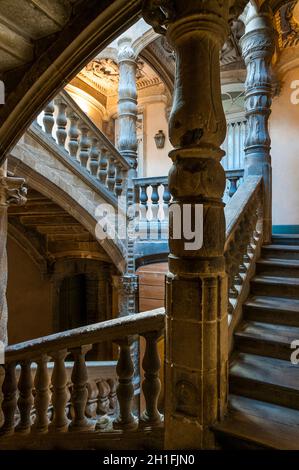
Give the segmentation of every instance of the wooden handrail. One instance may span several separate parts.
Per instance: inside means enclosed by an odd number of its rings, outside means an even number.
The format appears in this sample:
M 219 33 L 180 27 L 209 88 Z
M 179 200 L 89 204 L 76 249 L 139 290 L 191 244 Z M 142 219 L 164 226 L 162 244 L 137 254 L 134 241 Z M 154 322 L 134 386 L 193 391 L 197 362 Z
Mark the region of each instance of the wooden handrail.
M 41 354 L 49 352 L 53 352 L 67 347 L 68 349 L 90 344 L 95 344 L 103 341 L 120 339 L 126 336 L 141 334 L 153 331 L 158 331 L 164 329 L 165 317 L 165 308 L 160 308 L 154 310 L 118 318 L 66 331 L 8 346 L 5 351 L 5 358 L 6 362 L 15 362 L 32 357 L 37 353 Z

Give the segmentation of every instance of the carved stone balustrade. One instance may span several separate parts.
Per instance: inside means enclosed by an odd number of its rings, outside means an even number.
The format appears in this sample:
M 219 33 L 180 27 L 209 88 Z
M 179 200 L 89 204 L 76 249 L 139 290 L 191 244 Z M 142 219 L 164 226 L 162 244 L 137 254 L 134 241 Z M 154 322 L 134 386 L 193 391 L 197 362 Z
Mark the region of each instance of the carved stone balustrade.
M 134 181 L 136 210 L 138 215 L 138 223 L 136 227 L 136 236 L 141 240 L 168 240 L 168 227 L 169 205 L 172 200 L 172 196 L 169 189 L 167 176 L 155 177 L 135 178 Z M 235 170 L 226 170 L 226 181 L 227 179 L 226 190 L 223 199 L 226 204 L 232 198 L 243 181 L 244 169 L 237 169 Z
M 0 447 L 16 444 L 19 433 L 24 434 L 22 446 L 30 445 L 34 436 L 45 436 L 55 440 L 56 435 L 92 433 L 95 439 L 119 437 L 119 432 L 133 431 L 146 426 L 146 430 L 160 428 L 162 421 L 162 416 L 157 408 L 158 399 L 161 387 L 159 377 L 160 360 L 158 354 L 157 341 L 163 332 L 165 319 L 164 308 L 111 320 L 44 337 L 7 347 L 5 353 L 5 364 L 1 370 L 2 393 L 1 397 L 2 423 L 0 430 Z M 119 345 L 119 357 L 116 367 L 115 377 L 89 381 L 89 365 L 85 360 L 85 354 L 92 345 L 109 340 Z M 143 336 L 146 340 L 146 349 L 143 364 L 145 375 L 143 387 L 146 405 L 145 411 L 140 419 L 132 405 L 135 401 L 133 384 L 134 366 L 130 352 L 130 343 L 137 336 Z M 52 358 L 53 364 L 49 370 L 48 364 Z
M 259 254 L 259 250 L 262 242 L 263 224 L 262 176 L 253 176 L 247 178 L 225 208 L 226 226 L 226 238 L 225 249 L 226 269 L 228 277 L 229 318 L 230 328 L 233 332 L 234 327 L 238 322 L 241 307 L 249 292 L 249 282 L 254 272 L 254 263 Z
M 117 197 L 125 193 L 125 185 L 130 164 L 119 152 L 109 140 L 82 110 L 66 91 L 62 91 L 54 100 L 47 105 L 37 121 L 32 124 L 31 129 L 38 133 L 42 132 L 47 137 L 50 146 L 56 146 L 56 151 L 63 154 L 64 157 L 72 167 L 73 172 L 79 170 L 86 174 L 86 178 L 90 178 L 98 185 L 108 202 L 113 202 L 115 206 L 117 202 Z

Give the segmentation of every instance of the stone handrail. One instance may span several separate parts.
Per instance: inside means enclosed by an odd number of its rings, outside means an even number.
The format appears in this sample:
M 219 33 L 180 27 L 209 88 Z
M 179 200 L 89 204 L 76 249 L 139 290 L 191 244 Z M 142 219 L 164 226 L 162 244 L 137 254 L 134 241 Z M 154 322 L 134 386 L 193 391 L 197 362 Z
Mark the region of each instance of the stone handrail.
M 103 189 L 103 193 L 114 198 L 121 195 L 125 190 L 125 182 L 130 165 L 98 127 L 93 122 L 82 110 L 66 91 L 61 91 L 54 100 L 50 102 L 32 126 L 33 129 L 37 127 L 47 137 L 51 144 L 54 143 L 58 150 L 63 152 L 72 164 L 81 169 L 79 170 L 92 178 Z
M 226 227 L 226 240 L 225 247 L 226 269 L 228 276 L 229 316 L 232 332 L 238 321 L 241 307 L 249 292 L 249 281 L 253 274 L 254 270 L 255 261 L 258 255 L 262 239 L 262 226 L 263 210 L 262 187 L 262 177 L 258 176 L 249 176 L 240 187 L 234 196 L 225 207 Z
M 0 367 L 0 391 L 2 386 L 2 408 L 3 416 L 0 420 L 3 424 L 0 430 L 0 436 L 10 436 L 18 432 L 25 433 L 44 433 L 50 430 L 55 432 L 82 431 L 107 431 L 135 429 L 143 423 L 151 427 L 160 426 L 162 421 L 157 405 L 161 386 L 159 377 L 160 361 L 157 342 L 164 329 L 165 315 L 164 308 L 115 319 L 67 331 L 9 346 L 5 349 L 5 365 Z M 86 407 L 88 399 L 88 374 L 85 356 L 94 344 L 108 340 L 115 342 L 119 347 L 119 356 L 116 368 L 118 383 L 116 392 L 118 404 L 116 416 L 111 420 L 105 415 L 103 406 L 98 421 L 91 421 L 86 416 Z M 145 403 L 145 411 L 138 417 L 133 414 L 134 389 L 133 378 L 135 372 L 131 354 L 131 345 L 138 335 L 145 338 L 146 344 L 142 365 L 144 372 L 142 387 Z M 71 376 L 72 385 L 70 394 L 65 359 L 70 356 L 74 359 Z M 54 364 L 50 385 L 50 375 L 48 371 L 48 363 L 52 360 Z M 49 420 L 48 411 L 50 402 L 53 408 L 52 419 Z M 38 366 L 33 381 L 32 362 Z M 17 380 L 16 368 L 19 364 L 21 368 L 19 379 Z M 71 417 L 68 412 L 68 403 L 73 407 Z M 32 411 L 34 407 L 36 417 L 32 423 Z

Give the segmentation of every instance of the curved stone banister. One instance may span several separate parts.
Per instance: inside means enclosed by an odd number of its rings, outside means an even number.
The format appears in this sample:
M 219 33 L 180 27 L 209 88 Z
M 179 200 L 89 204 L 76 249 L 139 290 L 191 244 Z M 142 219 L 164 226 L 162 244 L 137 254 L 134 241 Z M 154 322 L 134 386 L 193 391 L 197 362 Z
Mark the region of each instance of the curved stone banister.
M 65 102 L 79 117 L 88 127 L 90 132 L 97 138 L 100 145 L 106 148 L 109 152 L 121 166 L 123 170 L 129 170 L 130 166 L 126 159 L 122 156 L 116 148 L 100 129 L 96 126 L 93 122 L 73 99 L 67 91 L 62 90 L 59 94 Z
M 17 361 L 34 356 L 36 352 L 41 353 L 58 350 L 65 347 L 72 348 L 88 344 L 95 344 L 103 341 L 120 339 L 124 336 L 128 336 L 153 331 L 158 331 L 164 328 L 165 316 L 165 308 L 159 308 L 154 310 L 117 318 L 61 332 L 9 346 L 5 349 L 5 356 L 6 362 Z
M 262 180 L 262 176 L 253 176 L 247 178 L 237 192 L 234 198 L 229 201 L 225 208 L 226 228 L 226 240 L 225 249 L 226 249 L 232 238 L 241 220 L 244 216 L 244 214 L 252 200 L 257 195 L 261 188 Z
M 249 282 L 255 271 L 255 262 L 259 254 L 263 238 L 263 215 L 264 207 L 262 193 L 262 176 L 251 176 L 246 178 L 244 182 L 240 187 L 233 198 L 232 197 L 225 208 L 226 228 L 225 257 L 226 263 L 226 270 L 228 278 L 229 316 L 229 332 L 230 348 L 232 348 L 233 335 L 235 328 L 239 322 L 241 316 L 243 303 L 246 299 L 249 293 Z
M 5 365 L 0 367 L 0 384 L 2 388 L 3 397 L 1 397 L 3 414 L 0 418 L 0 433 L 1 449 L 7 440 L 18 436 L 18 432 L 27 435 L 30 443 L 30 435 L 38 433 L 47 439 L 47 432 L 50 442 L 53 435 L 70 432 L 93 432 L 92 439 L 100 439 L 100 431 L 113 437 L 116 433 L 119 440 L 120 436 L 119 431 L 137 431 L 144 425 L 148 430 L 161 427 L 163 421 L 157 407 L 161 387 L 159 373 L 161 364 L 157 342 L 163 333 L 165 322 L 165 312 L 163 308 L 138 314 L 126 316 L 44 337 L 7 347 L 5 351 Z M 118 383 L 116 392 L 118 403 L 116 416 L 111 419 L 107 408 L 100 406 L 95 420 L 90 420 L 86 412 L 89 397 L 88 388 L 89 381 L 87 363 L 85 359 L 86 354 L 94 345 L 107 340 L 116 343 L 119 347 L 119 356 L 116 368 Z M 131 346 L 137 336 L 145 337 L 145 350 L 142 363 L 144 374 L 142 389 L 145 402 L 144 412 L 140 416 L 133 413 L 134 390 L 133 379 L 135 373 L 141 375 L 139 370 L 134 370 L 131 354 Z M 70 356 L 73 363 L 70 381 L 67 371 L 66 359 Z M 53 360 L 53 371 L 49 375 L 48 364 Z M 53 412 L 50 418 L 48 413 L 50 402 L 53 408 Z M 33 375 L 33 364 L 37 364 Z M 68 412 L 71 403 L 72 413 Z M 103 396 L 105 390 L 99 390 Z M 99 387 L 108 386 L 100 383 Z M 23 439 L 21 446 L 26 445 Z M 35 418 L 32 420 L 33 409 Z
M 35 133 L 39 140 L 43 140 L 45 145 L 56 151 L 58 156 L 76 173 L 80 172 L 84 178 L 95 184 L 96 190 L 100 190 L 105 198 L 115 206 L 117 205 L 117 197 L 125 192 L 127 175 L 130 165 L 103 133 L 82 110 L 67 92 L 63 90 L 58 94 L 54 100 L 47 105 L 39 117 L 31 126 L 28 132 Z

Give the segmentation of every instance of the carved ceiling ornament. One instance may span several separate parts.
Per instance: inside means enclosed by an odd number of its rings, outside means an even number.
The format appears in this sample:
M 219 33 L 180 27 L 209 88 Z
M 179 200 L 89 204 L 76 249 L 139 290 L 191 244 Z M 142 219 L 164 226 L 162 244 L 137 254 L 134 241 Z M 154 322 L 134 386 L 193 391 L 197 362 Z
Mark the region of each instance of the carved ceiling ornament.
M 90 62 L 78 75 L 80 79 L 107 96 L 116 95 L 118 91 L 119 75 L 119 68 L 117 62 L 110 58 L 105 59 L 96 59 Z M 136 60 L 137 65 L 136 76 L 138 89 L 143 89 L 152 86 L 159 85 L 162 83 L 160 79 L 149 67 L 145 62 L 138 57 Z
M 284 49 L 298 46 L 299 42 L 299 4 L 297 0 L 295 1 L 290 1 L 283 5 L 280 9 L 275 16 L 276 28 L 278 32 L 278 44 L 280 49 Z

